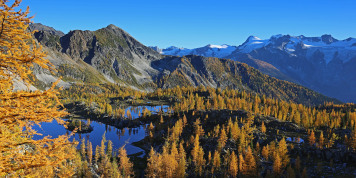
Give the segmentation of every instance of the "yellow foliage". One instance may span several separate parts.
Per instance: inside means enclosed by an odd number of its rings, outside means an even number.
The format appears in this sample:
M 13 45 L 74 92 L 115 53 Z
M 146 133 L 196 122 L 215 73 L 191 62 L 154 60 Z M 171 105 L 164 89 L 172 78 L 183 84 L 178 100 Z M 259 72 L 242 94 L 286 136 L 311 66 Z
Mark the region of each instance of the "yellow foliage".
M 124 177 L 129 177 L 134 175 L 133 168 L 133 164 L 127 156 L 127 155 L 126 151 L 124 147 L 121 147 L 119 150 L 119 156 L 118 154 L 119 162 L 119 169 L 121 173 Z
M 238 162 L 237 157 L 234 151 L 233 151 L 231 155 L 230 154 L 230 158 L 229 161 L 230 159 L 229 168 L 229 173 L 232 177 L 236 177 L 238 172 Z
M 289 163 L 289 159 L 287 146 L 286 142 L 284 138 L 282 138 L 278 145 L 278 153 L 281 160 L 282 166 L 284 169 Z
M 351 139 L 350 140 L 350 144 L 352 149 L 356 150 L 356 125 L 354 129 L 352 132 Z
M 275 160 L 273 164 L 273 172 L 278 175 L 281 174 L 282 170 L 282 165 L 281 160 L 279 154 L 277 154 L 275 158 Z
M 247 150 L 245 157 L 244 174 L 252 176 L 255 176 L 256 174 L 256 169 L 257 171 L 256 163 L 255 159 L 252 153 L 252 151 L 250 147 L 248 147 Z
M 314 131 L 311 131 L 311 132 L 308 138 L 309 143 L 311 146 L 315 144 L 315 140 L 316 140 L 315 136 Z
M 161 163 L 162 163 L 159 156 L 153 149 L 154 148 L 151 148 L 148 159 L 147 161 L 148 161 L 147 165 L 146 174 L 147 177 L 152 178 L 159 177 L 159 176 L 161 173 Z
M 264 159 L 266 159 L 268 162 L 269 152 L 269 146 L 267 145 L 262 148 L 262 153 L 261 153 Z
M 14 80 L 22 81 L 29 86 L 30 84 L 31 67 L 35 64 L 40 66 L 45 69 L 51 69 L 51 64 L 45 59 L 46 55 L 42 50 L 42 47 L 33 40 L 31 32 L 26 31 L 30 22 L 29 12 L 29 8 L 25 11 L 20 10 L 16 11 L 22 0 L 16 0 L 11 4 L 6 0 L 0 0 L 0 47 L 0 147 L 0 177 L 5 175 L 36 177 L 43 176 L 48 177 L 56 175 L 65 176 L 70 176 L 74 174 L 74 167 L 69 165 L 67 160 L 72 160 L 75 156 L 76 151 L 72 143 L 68 141 L 68 136 L 60 136 L 55 139 L 49 137 L 45 137 L 40 140 L 33 140 L 32 136 L 38 133 L 31 128 L 35 124 L 39 124 L 42 122 L 51 122 L 54 118 L 60 123 L 65 123 L 59 118 L 68 114 L 63 110 L 58 110 L 61 105 L 58 99 L 58 93 L 54 86 L 59 82 L 55 82 L 51 88 L 45 91 L 13 91 Z
M 266 133 L 266 128 L 264 122 L 262 122 L 261 128 L 261 132 L 264 133 Z
M 220 154 L 217 150 L 216 152 L 215 150 L 213 160 L 212 171 L 211 171 L 213 174 L 214 170 L 218 170 L 219 169 L 221 164 Z

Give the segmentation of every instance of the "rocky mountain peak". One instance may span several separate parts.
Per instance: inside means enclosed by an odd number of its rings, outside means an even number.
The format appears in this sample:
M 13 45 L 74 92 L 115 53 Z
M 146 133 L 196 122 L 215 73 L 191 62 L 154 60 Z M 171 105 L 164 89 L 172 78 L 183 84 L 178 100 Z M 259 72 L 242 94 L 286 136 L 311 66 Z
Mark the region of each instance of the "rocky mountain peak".
M 28 28 L 29 28 L 30 31 L 37 31 L 46 32 L 52 35 L 61 36 L 59 37 L 66 35 L 61 31 L 56 30 L 52 27 L 46 26 L 40 23 L 31 23 Z
M 324 43 L 329 44 L 334 43 L 332 42 L 337 42 L 338 40 L 334 38 L 330 35 L 324 34 L 326 35 L 322 35 L 321 38 Z
M 122 29 L 115 25 L 111 24 L 106 27 L 95 31 L 105 30 L 115 33 L 115 35 L 124 35 L 130 37 L 131 37 L 131 35 Z
M 246 41 L 251 41 L 262 40 L 256 36 L 255 36 L 252 35 L 248 37 Z
M 118 29 L 120 27 L 117 27 L 117 26 L 113 24 L 109 24 L 106 28 L 111 29 Z
M 150 48 L 160 53 L 162 53 L 163 50 L 157 46 L 149 46 Z

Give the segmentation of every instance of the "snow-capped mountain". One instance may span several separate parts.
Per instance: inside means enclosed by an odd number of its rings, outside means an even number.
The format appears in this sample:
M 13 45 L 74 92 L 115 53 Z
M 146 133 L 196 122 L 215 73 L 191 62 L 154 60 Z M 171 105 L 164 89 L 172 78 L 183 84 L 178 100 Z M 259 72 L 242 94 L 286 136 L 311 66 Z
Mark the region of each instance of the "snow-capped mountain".
M 246 53 L 248 53 L 255 49 L 260 48 L 266 45 L 267 43 L 268 45 L 268 40 L 263 40 L 255 36 L 249 36 L 245 42 L 241 45 L 238 47 L 238 51 Z
M 224 58 L 224 57 L 229 55 L 234 51 L 238 48 L 237 47 L 224 44 L 225 45 L 213 45 L 209 44 L 209 45 L 203 47 L 192 49 L 183 48 L 179 48 L 174 46 L 169 47 L 165 49 L 160 49 L 156 47 L 152 47 L 150 48 L 154 49 L 162 54 L 166 55 L 177 56 L 195 55 L 209 57 L 213 57 Z
M 249 53 L 260 48 L 273 48 L 281 50 L 286 52 L 293 56 L 302 55 L 304 54 L 297 53 L 302 50 L 307 51 L 306 56 L 308 59 L 312 58 L 315 52 L 320 52 L 324 54 L 324 60 L 326 64 L 330 62 L 333 58 L 337 57 L 346 62 L 355 57 L 356 55 L 356 38 L 349 38 L 345 40 L 340 41 L 334 38 L 330 35 L 324 35 L 320 37 L 306 37 L 302 35 L 300 36 L 280 35 L 276 35 L 267 40 L 262 40 L 257 37 L 251 36 L 246 40 L 246 42 L 239 46 L 235 53 Z
M 242 44 L 238 46 L 228 45 L 209 45 L 199 48 L 191 49 L 172 47 L 160 50 L 161 54 L 167 55 L 182 56 L 191 54 L 209 57 L 227 58 L 247 63 L 265 73 L 274 77 L 298 83 L 332 97 L 335 97 L 344 101 L 356 101 L 356 69 L 356 38 L 350 38 L 343 40 L 338 40 L 329 35 L 323 35 L 320 37 L 306 37 L 302 35 L 298 36 L 284 35 L 275 35 L 268 39 L 261 39 L 255 36 L 251 36 Z
M 269 39 L 263 40 L 255 36 L 249 36 L 245 42 L 239 46 L 227 45 L 212 45 L 210 44 L 206 46 L 198 48 L 190 49 L 184 48 L 180 48 L 173 46 L 169 47 L 165 49 L 161 49 L 157 47 L 150 47 L 164 55 L 180 56 L 191 55 L 196 55 L 208 57 L 217 57 L 221 58 L 230 57 L 235 58 L 231 55 L 238 53 L 250 53 L 254 50 L 271 47 L 284 51 L 292 55 L 299 55 L 296 53 L 302 49 L 307 51 L 307 58 L 313 57 L 313 54 L 318 51 L 324 54 L 324 59 L 327 64 L 335 57 L 337 57 L 346 62 L 355 57 L 356 57 L 356 38 L 350 38 L 343 40 L 338 40 L 334 38 L 330 35 L 324 35 L 320 37 L 306 37 L 302 35 L 301 36 L 279 35 L 274 35 Z

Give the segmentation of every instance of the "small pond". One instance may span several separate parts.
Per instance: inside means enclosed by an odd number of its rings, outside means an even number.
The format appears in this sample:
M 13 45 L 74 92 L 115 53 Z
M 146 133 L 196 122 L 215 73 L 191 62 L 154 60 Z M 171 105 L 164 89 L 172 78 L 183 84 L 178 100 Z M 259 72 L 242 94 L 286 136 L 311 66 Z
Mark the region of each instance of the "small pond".
M 93 131 L 89 133 L 76 133 L 74 137 L 77 141 L 83 138 L 92 142 L 94 152 L 96 146 L 101 144 L 102 137 L 105 132 L 105 139 L 113 141 L 113 148 L 115 152 L 121 147 L 125 145 L 128 155 L 143 152 L 140 156 L 144 156 L 144 150 L 132 145 L 132 143 L 142 140 L 146 135 L 146 125 L 142 125 L 136 128 L 127 128 L 121 129 L 95 121 L 90 121 L 90 125 L 93 127 Z M 39 136 L 39 135 L 34 136 L 34 139 L 40 139 L 44 137 L 49 135 L 56 139 L 59 135 L 63 135 L 71 132 L 67 130 L 62 126 L 58 124 L 54 119 L 52 123 L 42 123 L 41 126 L 35 125 L 33 128 L 43 135 Z M 165 112 L 169 112 L 168 111 L 169 106 L 165 105 L 161 106 L 134 106 L 126 108 L 125 111 L 130 110 L 133 119 L 138 118 L 140 113 L 146 108 L 153 113 L 158 113 L 161 109 Z M 88 123 L 88 120 L 82 120 L 83 122 Z
M 129 111 L 130 111 L 132 119 L 136 119 L 139 118 L 139 114 L 141 113 L 141 115 L 146 108 L 148 110 L 153 114 L 160 112 L 162 110 L 164 112 L 168 112 L 169 110 L 169 106 L 167 105 L 163 105 L 161 106 L 130 106 L 125 109 L 125 117 L 128 117 L 126 113 Z
M 289 137 L 285 139 L 287 140 L 285 141 L 288 141 L 298 143 L 304 143 L 304 140 L 302 138 L 296 137 Z

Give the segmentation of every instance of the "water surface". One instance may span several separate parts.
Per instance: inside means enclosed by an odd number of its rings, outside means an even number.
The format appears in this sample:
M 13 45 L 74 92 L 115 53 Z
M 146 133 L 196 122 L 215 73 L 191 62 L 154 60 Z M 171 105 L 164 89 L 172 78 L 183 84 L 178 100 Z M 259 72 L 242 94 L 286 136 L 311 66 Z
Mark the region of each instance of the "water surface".
M 90 124 L 93 128 L 93 131 L 89 133 L 77 133 L 73 136 L 76 140 L 80 140 L 83 138 L 92 142 L 94 152 L 96 145 L 100 146 L 101 144 L 102 137 L 105 133 L 106 140 L 111 140 L 113 143 L 113 150 L 116 151 L 121 147 L 124 146 L 128 154 L 136 154 L 134 153 L 145 152 L 142 149 L 132 145 L 132 143 L 142 140 L 146 136 L 145 125 L 135 128 L 127 128 L 121 129 L 95 121 L 91 121 L 82 119 L 82 121 L 86 123 L 90 122 Z M 33 139 L 40 139 L 44 137 L 49 135 L 53 138 L 57 138 L 58 136 L 66 134 L 70 134 L 71 132 L 67 130 L 63 126 L 59 124 L 55 120 L 50 123 L 42 123 L 41 127 L 37 125 L 33 127 L 39 133 L 44 134 L 41 136 L 35 135 Z M 153 113 L 157 113 L 162 110 L 164 112 L 168 112 L 170 106 L 165 105 L 161 106 L 131 106 L 125 109 L 126 113 L 129 109 L 133 120 L 139 118 L 139 113 L 142 113 L 146 108 Z
M 161 106 L 130 106 L 125 109 L 125 117 L 128 117 L 127 114 L 128 111 L 130 111 L 132 119 L 136 119 L 139 118 L 139 117 L 140 112 L 142 116 L 143 111 L 146 109 L 148 110 L 153 114 L 160 112 L 160 111 L 167 112 L 169 111 L 169 106 L 167 105 L 163 105 Z
M 93 127 L 93 131 L 89 133 L 77 133 L 73 136 L 76 140 L 80 140 L 84 138 L 92 143 L 94 152 L 96 145 L 100 146 L 102 138 L 105 132 L 105 139 L 113 141 L 113 150 L 116 151 L 121 147 L 125 145 L 125 150 L 126 148 L 128 154 L 132 154 L 144 151 L 140 148 L 131 145 L 131 143 L 139 141 L 143 139 L 146 135 L 145 126 L 141 126 L 137 128 L 130 128 L 118 129 L 112 126 L 101 123 L 94 121 L 90 121 L 90 125 Z M 64 126 L 60 125 L 55 120 L 50 123 L 42 123 L 40 128 L 37 124 L 34 128 L 39 133 L 44 134 L 41 136 L 34 136 L 34 139 L 40 139 L 44 137 L 49 135 L 53 138 L 57 138 L 58 136 L 63 135 L 67 133 L 70 134 L 71 132 L 65 129 Z M 88 122 L 84 121 L 86 123 Z

